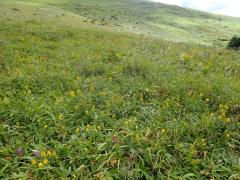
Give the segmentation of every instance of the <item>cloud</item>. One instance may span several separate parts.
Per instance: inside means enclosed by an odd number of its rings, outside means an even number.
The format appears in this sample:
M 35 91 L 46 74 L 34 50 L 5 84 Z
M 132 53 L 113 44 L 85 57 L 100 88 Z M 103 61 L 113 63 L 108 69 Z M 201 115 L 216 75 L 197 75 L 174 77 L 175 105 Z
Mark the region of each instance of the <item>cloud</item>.
M 232 16 L 235 16 L 240 17 L 240 12 L 238 7 L 240 7 L 240 1 L 236 0 L 152 0 L 152 1 L 165 3 L 168 4 L 172 4 L 181 6 L 191 8 L 214 13 Z
M 173 5 L 177 5 L 181 6 L 183 2 L 183 0 L 151 0 L 155 2 L 160 2 Z

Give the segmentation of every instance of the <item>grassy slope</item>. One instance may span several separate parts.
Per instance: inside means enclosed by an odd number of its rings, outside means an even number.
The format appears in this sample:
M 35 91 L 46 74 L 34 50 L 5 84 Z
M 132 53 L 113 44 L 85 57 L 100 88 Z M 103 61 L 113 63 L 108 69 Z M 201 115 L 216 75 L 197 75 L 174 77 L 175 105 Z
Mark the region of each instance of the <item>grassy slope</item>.
M 144 178 L 197 179 L 223 179 L 239 177 L 239 133 L 240 129 L 239 118 L 240 85 L 239 81 L 240 65 L 240 56 L 238 52 L 181 43 L 171 43 L 150 38 L 120 33 L 115 33 L 110 29 L 85 23 L 85 18 L 56 8 L 34 4 L 14 4 L 1 2 L 0 9 L 0 124 L 0 178 L 21 178 L 26 179 L 33 176 L 43 179 L 76 178 L 76 177 L 95 178 Z M 33 157 L 32 150 L 56 152 L 56 155 L 38 158 Z M 41 168 L 30 163 L 33 158 L 38 163 L 48 158 L 48 163 Z M 16 148 L 24 148 L 24 156 L 16 156 Z
M 124 31 L 132 32 L 159 37 L 169 40 L 200 43 L 211 45 L 223 45 L 225 42 L 221 40 L 228 39 L 240 31 L 240 22 L 239 18 L 234 18 L 214 15 L 203 12 L 181 8 L 174 6 L 170 6 L 152 2 L 145 0 L 107 0 L 99 2 L 99 0 L 62 0 L 58 1 L 54 0 L 49 1 L 45 0 L 39 0 L 37 1 L 43 3 L 50 5 L 58 6 L 64 9 L 88 18 L 94 23 L 104 26 L 110 26 L 116 29 Z M 27 2 L 31 2 L 33 0 L 24 0 Z

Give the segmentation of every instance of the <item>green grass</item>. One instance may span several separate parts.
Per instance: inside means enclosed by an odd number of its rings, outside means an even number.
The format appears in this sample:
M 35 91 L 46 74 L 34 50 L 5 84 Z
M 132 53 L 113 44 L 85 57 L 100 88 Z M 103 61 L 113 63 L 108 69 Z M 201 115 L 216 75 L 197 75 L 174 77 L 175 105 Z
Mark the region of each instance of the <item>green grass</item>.
M 8 1 L 0 3 L 0 161 L 0 179 L 7 179 L 166 179 L 238 179 L 240 174 L 239 154 L 240 140 L 240 103 L 240 56 L 239 52 L 193 44 L 168 42 L 151 37 L 124 33 L 108 26 L 101 27 L 84 21 L 89 19 L 63 9 L 59 6 L 25 3 L 12 3 Z M 33 150 L 42 151 L 41 157 L 34 157 Z M 37 166 L 45 160 L 49 161 L 45 164 Z M 36 160 L 36 164 L 32 164 L 32 160 Z
M 52 6 L 61 8 L 66 12 L 70 12 L 87 18 L 87 21 L 96 25 L 106 27 L 110 27 L 118 31 L 132 32 L 144 35 L 149 35 L 167 40 L 182 42 L 188 42 L 208 45 L 221 46 L 226 44 L 226 40 L 230 39 L 233 35 L 237 35 L 240 30 L 240 23 L 239 18 L 235 18 L 217 15 L 213 15 L 208 13 L 186 9 L 175 6 L 163 5 L 163 4 L 151 2 L 147 0 L 106 0 L 102 1 L 96 0 L 40 0 L 35 1 L 31 0 L 20 0 L 29 3 L 30 2 L 38 3 L 45 6 Z M 2 0 L 8 2 L 10 0 Z

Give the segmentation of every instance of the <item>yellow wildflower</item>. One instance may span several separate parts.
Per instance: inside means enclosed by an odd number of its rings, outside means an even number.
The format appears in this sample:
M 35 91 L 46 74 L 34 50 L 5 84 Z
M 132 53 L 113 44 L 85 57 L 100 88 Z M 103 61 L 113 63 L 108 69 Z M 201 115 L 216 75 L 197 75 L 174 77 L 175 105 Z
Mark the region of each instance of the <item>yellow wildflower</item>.
M 58 119 L 60 120 L 64 120 L 64 115 L 63 114 L 59 114 Z
M 48 159 L 44 159 L 43 161 L 43 165 L 44 163 L 45 165 L 48 164 Z
M 45 151 L 41 151 L 41 157 L 46 157 L 47 155 Z
M 164 129 L 162 129 L 161 132 L 163 134 L 167 131 Z
M 75 132 L 78 133 L 80 132 L 80 128 L 76 128 Z
M 226 123 L 230 123 L 231 121 L 231 119 L 230 118 L 226 118 L 225 121 Z
M 40 168 L 44 167 L 43 166 L 43 163 L 39 163 L 38 166 Z
M 36 160 L 33 159 L 32 161 L 31 159 L 31 163 L 34 165 L 37 163 Z
M 229 133 L 226 133 L 225 136 L 228 140 L 231 136 Z
M 140 144 L 140 141 L 141 139 L 139 135 L 136 135 L 135 137 L 135 141 L 139 144 Z M 116 139 L 115 141 L 117 141 Z
M 52 156 L 56 156 L 56 151 L 52 151 Z
M 190 61 L 192 58 L 192 56 L 186 53 L 183 53 L 181 56 L 181 60 L 186 61 Z
M 51 151 L 47 151 L 47 155 L 50 156 L 52 155 L 52 152 Z
M 72 98 L 73 97 L 77 94 L 72 90 L 69 92 L 69 94 Z

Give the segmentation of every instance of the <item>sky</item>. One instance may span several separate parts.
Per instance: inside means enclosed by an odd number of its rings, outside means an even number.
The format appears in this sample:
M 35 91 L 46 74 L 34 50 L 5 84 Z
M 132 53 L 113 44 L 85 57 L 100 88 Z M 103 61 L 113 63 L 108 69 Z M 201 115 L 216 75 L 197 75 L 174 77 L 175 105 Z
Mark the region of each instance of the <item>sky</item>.
M 168 4 L 172 4 L 190 8 L 206 11 L 218 14 L 233 16 L 240 17 L 240 8 L 239 10 L 240 4 L 240 0 L 152 0 L 150 1 L 160 2 Z

